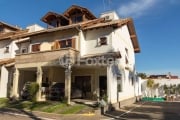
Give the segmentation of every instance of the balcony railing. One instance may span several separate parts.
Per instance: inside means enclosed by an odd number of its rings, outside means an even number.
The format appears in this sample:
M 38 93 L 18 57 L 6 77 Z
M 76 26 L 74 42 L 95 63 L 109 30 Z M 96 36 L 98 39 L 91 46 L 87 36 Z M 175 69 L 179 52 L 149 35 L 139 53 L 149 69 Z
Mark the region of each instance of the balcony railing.
M 79 52 L 76 50 L 72 48 L 64 48 L 62 49 L 55 50 L 45 51 L 41 51 L 32 53 L 18 54 L 16 55 L 15 60 L 16 64 L 32 63 L 44 62 L 48 62 L 52 63 L 53 62 L 57 62 L 59 59 L 65 57 L 63 56 L 68 54 L 72 56 L 72 57 L 76 57 L 77 56 Z

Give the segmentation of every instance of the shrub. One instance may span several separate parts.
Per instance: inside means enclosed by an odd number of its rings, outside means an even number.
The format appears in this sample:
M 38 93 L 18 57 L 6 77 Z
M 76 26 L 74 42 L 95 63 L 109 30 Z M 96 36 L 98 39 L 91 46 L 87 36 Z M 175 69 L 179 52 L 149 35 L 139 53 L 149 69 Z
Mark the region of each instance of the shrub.
M 35 82 L 31 82 L 33 83 L 30 83 L 27 87 L 28 92 L 30 96 L 30 98 L 32 101 L 36 101 L 36 95 L 39 89 L 39 85 Z

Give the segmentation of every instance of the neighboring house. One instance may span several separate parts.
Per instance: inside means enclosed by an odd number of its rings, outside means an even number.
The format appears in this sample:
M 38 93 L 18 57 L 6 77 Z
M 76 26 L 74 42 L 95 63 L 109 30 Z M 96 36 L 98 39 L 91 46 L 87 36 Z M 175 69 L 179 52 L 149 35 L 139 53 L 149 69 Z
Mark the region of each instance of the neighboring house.
M 112 103 L 112 104 L 121 102 L 125 100 L 133 100 L 138 96 L 139 86 L 139 82 L 136 76 L 135 63 L 135 53 L 139 53 L 140 49 L 137 38 L 132 18 L 121 19 L 115 12 L 110 12 L 102 13 L 99 18 L 96 18 L 88 9 L 78 6 L 73 5 L 62 14 L 52 12 L 48 12 L 42 19 L 43 22 L 47 23 L 48 29 L 43 30 L 36 32 L 26 33 L 12 37 L 16 39 L 19 38 L 23 39 L 28 37 L 29 39 L 16 42 L 19 49 L 15 58 L 15 71 L 13 85 L 13 93 L 14 97 L 21 97 L 22 90 L 25 83 L 29 81 L 37 82 L 41 88 L 45 84 L 50 86 L 56 83 L 61 83 L 65 85 L 65 97 L 67 97 L 69 102 L 75 87 L 81 91 L 82 91 L 82 98 L 85 99 L 97 100 L 97 96 L 107 96 L 108 103 Z M 37 96 L 39 101 L 48 99 L 49 95 L 43 92 L 43 89 L 40 89 Z M 114 60 L 115 64 L 112 64 Z
M 20 31 L 20 28 L 13 26 L 3 22 L 0 22 L 0 98 L 2 97 L 6 97 L 10 94 L 6 91 L 10 88 L 11 83 L 8 83 L 12 81 L 12 76 L 13 72 L 11 68 L 13 63 L 14 63 L 15 51 L 16 50 L 18 49 L 15 44 L 8 36 L 12 35 Z
M 13 26 L 3 22 L 0 22 L 0 31 L 1 29 L 0 36 L 0 98 L 3 97 L 9 97 L 11 93 L 11 89 L 13 84 L 12 79 L 13 81 L 13 76 L 15 60 L 14 58 L 17 50 L 18 50 L 18 48 L 16 44 L 17 41 L 19 41 L 19 39 L 13 39 L 12 35 L 13 36 L 18 35 L 23 33 L 28 32 L 28 29 L 33 28 L 35 27 L 33 26 L 29 26 L 27 30 L 21 30 L 20 28 L 16 27 Z M 39 27 L 38 29 L 40 30 Z
M 162 75 L 149 75 L 148 78 L 151 79 L 178 79 L 178 76 L 174 75 L 171 75 L 169 72 L 168 74 Z

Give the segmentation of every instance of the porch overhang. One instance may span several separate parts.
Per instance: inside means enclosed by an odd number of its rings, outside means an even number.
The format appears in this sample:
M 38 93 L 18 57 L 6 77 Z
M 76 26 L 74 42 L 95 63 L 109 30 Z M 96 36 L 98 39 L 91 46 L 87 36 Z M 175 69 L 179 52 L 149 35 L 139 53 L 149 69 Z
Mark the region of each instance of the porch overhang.
M 8 64 L 14 63 L 15 59 L 11 58 L 6 58 L 8 59 L 1 59 L 0 62 L 0 66 Z
M 17 65 L 22 64 L 26 64 L 41 63 L 46 63 L 46 65 L 60 65 L 60 64 L 59 60 L 65 56 L 65 55 L 69 55 L 73 58 L 75 58 L 79 53 L 78 51 L 72 48 L 61 48 L 63 49 L 53 50 L 47 51 L 43 51 L 31 53 L 21 54 L 17 54 L 15 58 L 15 61 Z

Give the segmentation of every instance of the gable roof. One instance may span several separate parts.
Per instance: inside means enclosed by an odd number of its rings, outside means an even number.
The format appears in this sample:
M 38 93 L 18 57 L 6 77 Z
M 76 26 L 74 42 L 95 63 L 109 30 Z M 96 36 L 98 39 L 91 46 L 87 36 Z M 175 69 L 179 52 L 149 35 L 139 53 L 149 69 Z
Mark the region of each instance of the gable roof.
M 51 12 L 46 13 L 41 19 L 43 22 L 47 23 L 48 22 L 48 18 L 52 17 L 50 16 L 55 16 L 57 19 L 57 17 L 62 18 L 68 21 L 68 18 L 65 16 L 64 15 L 53 12 L 49 11 Z
M 123 19 L 110 21 L 106 22 L 104 18 L 99 18 L 97 19 L 90 20 L 88 21 L 83 21 L 85 22 L 70 25 L 58 27 L 57 28 L 47 29 L 30 33 L 27 33 L 26 30 L 25 30 L 21 32 L 22 33 L 18 32 L 15 34 L 8 35 L 3 37 L 5 38 L 13 38 L 11 39 L 22 38 L 32 36 L 38 35 L 41 34 L 53 32 L 62 30 L 73 29 L 78 29 L 76 28 L 83 30 L 89 30 L 98 28 L 109 27 L 117 28 L 123 26 L 123 25 L 127 25 L 130 36 L 134 50 L 135 53 L 139 53 L 140 51 L 140 47 L 138 41 L 138 40 L 134 26 L 133 20 L 130 18 Z M 2 37 L 0 37 L 0 41 L 2 38 Z M 51 14 L 50 12 L 49 14 Z
M 90 17 L 92 18 L 90 19 L 96 19 L 96 17 L 86 8 L 80 6 L 74 5 L 73 5 L 67 9 L 63 14 L 65 16 L 69 17 L 69 14 L 72 10 L 77 9 L 78 9 L 85 13 Z
M 9 24 L 4 22 L 0 21 L 0 27 L 2 25 L 12 29 L 15 30 L 20 30 L 20 28 Z

